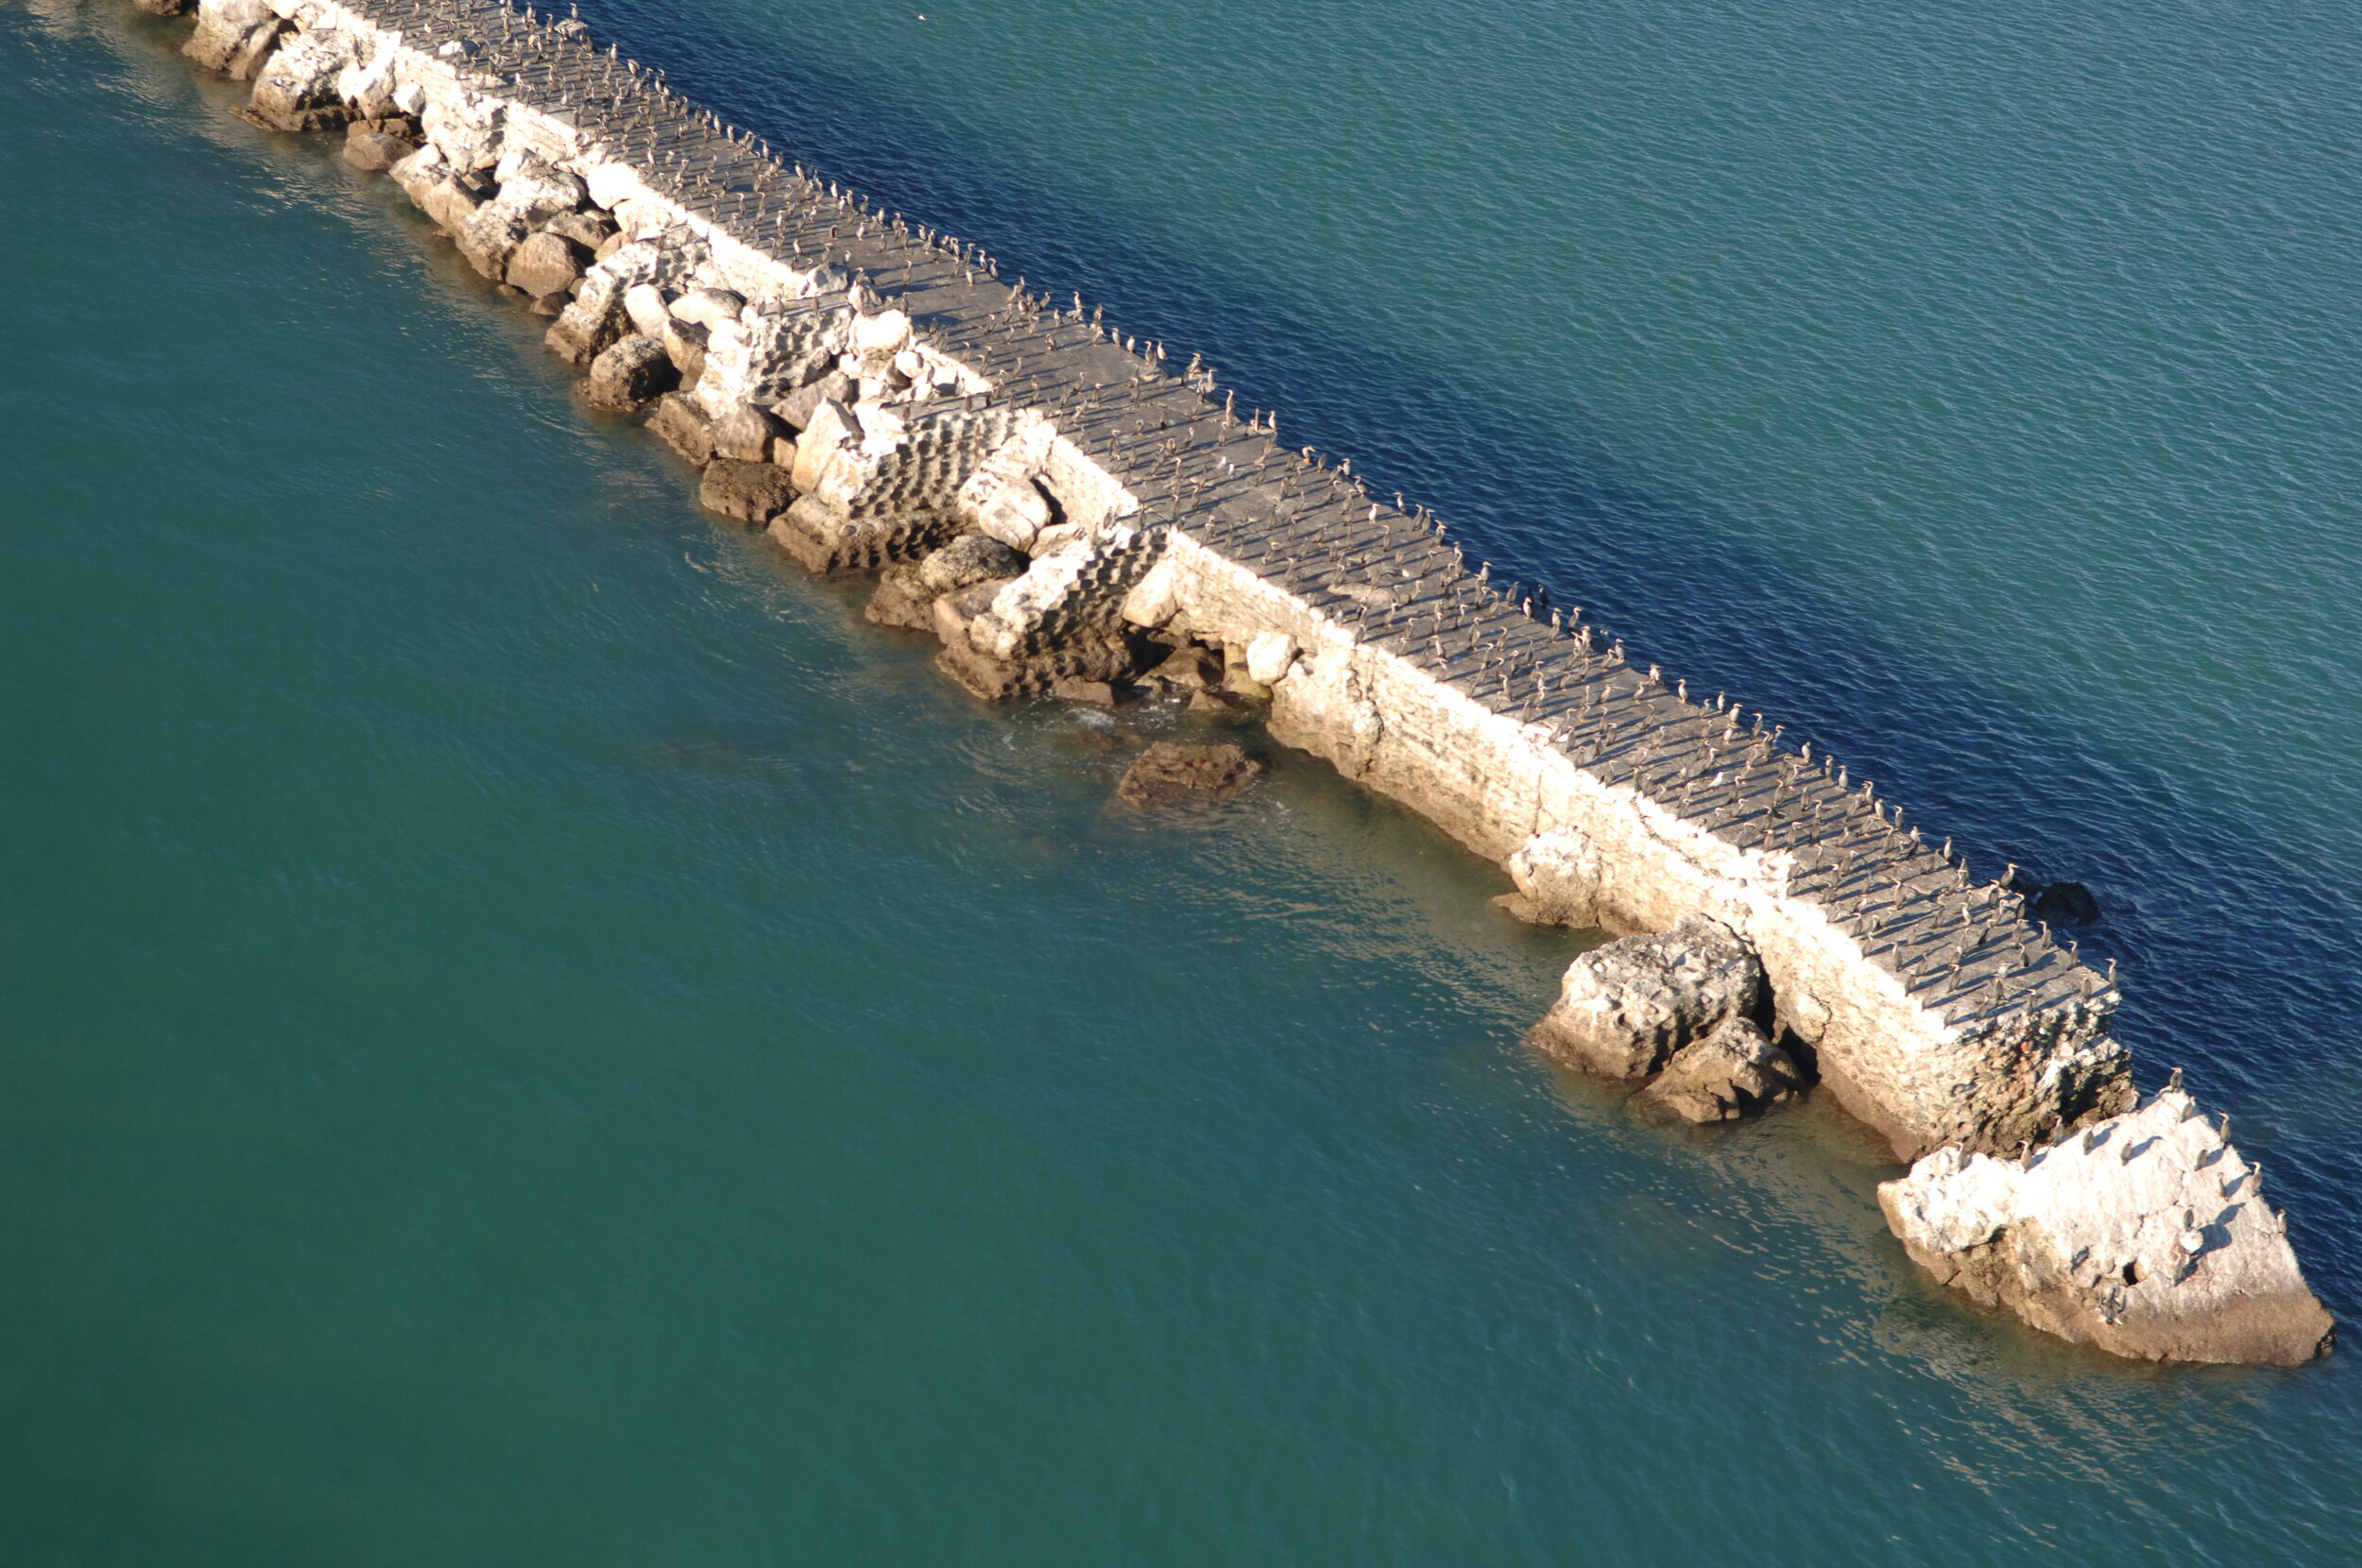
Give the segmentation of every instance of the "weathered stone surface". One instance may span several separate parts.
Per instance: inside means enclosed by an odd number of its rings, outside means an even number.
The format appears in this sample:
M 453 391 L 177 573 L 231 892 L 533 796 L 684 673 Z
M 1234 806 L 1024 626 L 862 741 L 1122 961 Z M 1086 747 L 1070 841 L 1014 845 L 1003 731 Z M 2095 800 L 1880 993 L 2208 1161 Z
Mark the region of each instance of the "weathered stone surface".
M 840 370 L 828 372 L 818 380 L 774 401 L 771 406 L 779 418 L 794 430 L 800 432 L 809 426 L 817 408 L 824 401 L 841 401 L 849 396 L 852 386 L 851 379 Z
M 950 647 L 968 648 L 974 646 L 970 632 L 978 617 L 988 611 L 998 592 L 1010 579 L 981 579 L 937 596 L 933 606 L 937 635 Z
M 1174 649 L 1147 674 L 1147 679 L 1181 691 L 1204 691 L 1219 685 L 1222 673 L 1221 660 L 1209 650 L 1194 645 L 1187 645 Z
M 710 329 L 725 321 L 736 322 L 745 305 L 744 298 L 733 291 L 701 286 L 687 292 L 670 304 L 669 311 L 675 319 Z
M 751 462 L 769 462 L 781 428 L 767 413 L 750 404 L 742 403 L 731 406 L 712 420 L 714 449 L 717 456 Z
M 258 71 L 249 102 L 240 113 L 252 124 L 285 132 L 310 132 L 343 126 L 354 116 L 336 93 L 338 76 L 360 57 L 352 37 L 334 28 L 317 27 L 280 47 Z
M 763 526 L 788 507 L 796 496 L 787 471 L 770 463 L 716 456 L 706 468 L 700 486 L 700 502 L 705 509 L 753 526 Z
M 676 385 L 677 373 L 659 344 L 646 336 L 633 335 L 617 342 L 594 357 L 579 394 L 591 408 L 617 414 L 632 413 Z
M 2280 1217 L 2262 1200 L 2259 1170 L 2242 1159 L 2223 1131 L 2177 1087 L 2019 1160 L 1943 1149 L 1918 1161 L 1907 1176 L 1879 1185 L 1880 1206 L 1911 1258 L 1940 1282 L 1987 1307 L 2007 1308 L 2039 1330 L 2131 1358 L 2292 1365 L 2328 1353 L 2336 1324 L 2305 1284 Z
M 618 231 L 609 220 L 596 213 L 568 212 L 555 215 L 542 226 L 543 231 L 573 243 L 587 254 L 596 254 L 602 247 L 617 239 Z
M 1118 690 L 1111 682 L 1077 676 L 1062 675 L 1052 678 L 1051 694 L 1060 700 L 1080 705 L 1105 707 L 1114 707 L 1119 700 Z
M 671 317 L 662 326 L 661 340 L 667 352 L 680 370 L 684 388 L 698 385 L 706 365 L 707 330 L 696 324 Z
M 1753 949 L 1728 928 L 1704 916 L 1688 916 L 1669 932 L 1624 938 L 1580 956 L 1566 971 L 1559 1000 L 1532 1031 L 1533 1044 L 1548 1053 L 1585 1071 L 1614 1079 L 1634 1080 L 1659 1070 L 1675 1052 L 1733 1018 L 1755 1016 L 1763 1005 L 1763 970 Z
M 510 257 L 505 273 L 507 281 L 531 296 L 543 297 L 563 294 L 582 274 L 578 249 L 557 234 L 546 230 L 527 235 Z
M 497 202 L 488 202 L 469 213 L 450 233 L 460 254 L 484 277 L 494 281 L 504 281 L 508 262 L 531 232 L 522 215 Z
M 499 204 L 518 213 L 531 227 L 539 227 L 563 214 L 578 211 L 588 200 L 582 179 L 556 168 L 536 154 L 513 152 L 501 158 L 495 168 Z
M 1162 741 L 1153 743 L 1128 770 L 1117 787 L 1117 797 L 1135 808 L 1149 809 L 1220 798 L 1241 790 L 1261 771 L 1261 765 L 1234 743 L 1188 744 Z
M 196 30 L 182 47 L 184 55 L 198 66 L 239 79 L 251 79 L 273 53 L 289 25 L 273 11 L 265 0 L 199 0 Z
M 135 0 L 136 8 L 151 15 L 169 18 L 188 14 L 196 9 L 195 0 Z
M 882 570 L 877 588 L 864 610 L 864 617 L 870 623 L 932 634 L 935 628 L 933 607 L 936 594 L 919 582 L 919 563 L 899 561 Z
M 625 336 L 629 323 L 622 306 L 622 289 L 602 264 L 590 270 L 571 303 L 564 308 L 545 337 L 545 345 L 563 361 L 576 366 L 587 364 Z
M 1796 1092 L 1805 1085 L 1805 1075 L 1751 1017 L 1733 1017 L 1673 1053 L 1663 1071 L 1633 1098 L 1635 1110 L 1697 1124 L 1733 1119 Z
M 1025 570 L 1025 558 L 1000 542 L 981 536 L 965 536 L 926 556 L 917 569 L 919 580 L 933 594 L 947 593 L 988 582 L 997 584 L 1012 580 Z
M 1517 891 L 1493 900 L 1496 906 L 1531 924 L 1584 929 L 1600 925 L 1600 893 L 1603 869 L 1598 845 L 1587 835 L 1572 827 L 1557 827 L 1532 836 L 1505 863 Z
M 710 429 L 703 410 L 688 393 L 676 391 L 665 393 L 659 400 L 647 428 L 684 460 L 701 467 L 712 459 Z
M 349 166 L 365 173 L 385 173 L 417 150 L 417 145 L 403 137 L 382 130 L 357 129 L 348 135 L 341 153 L 342 161 Z

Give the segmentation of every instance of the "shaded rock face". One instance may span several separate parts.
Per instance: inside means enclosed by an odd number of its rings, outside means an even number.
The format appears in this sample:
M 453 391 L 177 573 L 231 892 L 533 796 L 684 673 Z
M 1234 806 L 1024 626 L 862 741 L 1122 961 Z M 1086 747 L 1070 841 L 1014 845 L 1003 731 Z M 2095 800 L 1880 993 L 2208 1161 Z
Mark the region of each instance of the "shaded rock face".
M 1612 1079 L 1635 1080 L 1660 1070 L 1674 1054 L 1729 1021 L 1758 1016 L 1765 998 L 1764 969 L 1751 946 L 1724 925 L 1696 914 L 1683 919 L 1671 931 L 1619 939 L 1584 954 L 1568 966 L 1559 1000 L 1532 1032 L 1531 1041 L 1546 1053 L 1590 1073 Z
M 1734 1017 L 1673 1053 L 1661 1073 L 1634 1097 L 1633 1107 L 1644 1114 L 1698 1124 L 1734 1119 L 1794 1094 L 1805 1085 L 1805 1075 L 1751 1017 Z
M 983 535 L 965 536 L 927 556 L 918 566 L 919 582 L 938 595 L 986 582 L 1014 578 L 1025 570 L 1025 557 L 1004 544 Z
M 710 421 L 693 398 L 685 392 L 667 392 L 658 401 L 656 411 L 646 427 L 684 460 L 701 468 L 713 457 Z
M 1234 743 L 1189 744 L 1159 741 L 1151 745 L 1126 773 L 1117 787 L 1117 797 L 1134 808 L 1152 809 L 1221 798 L 1241 790 L 1261 771 L 1261 765 Z
M 385 173 L 417 150 L 416 145 L 405 137 L 387 131 L 372 129 L 357 129 L 348 137 L 342 151 L 342 160 L 349 166 L 365 173 Z
M 752 526 L 762 526 L 789 507 L 795 494 L 788 471 L 769 463 L 717 457 L 707 466 L 700 486 L 700 503 L 708 510 Z
M 2241 1158 L 2225 1134 L 2179 1087 L 2019 1160 L 1943 1149 L 1918 1161 L 1905 1177 L 1879 1185 L 1879 1203 L 1912 1259 L 1940 1282 L 1989 1308 L 2006 1308 L 2040 1330 L 2129 1358 L 2294 1365 L 2328 1353 L 2335 1322 L 2306 1286 L 2285 1234 L 2285 1221 L 2262 1201 L 2259 1171 Z
M 617 414 L 631 413 L 676 384 L 678 376 L 659 343 L 645 336 L 635 335 L 622 339 L 599 353 L 592 361 L 580 393 L 586 403 L 594 408 Z

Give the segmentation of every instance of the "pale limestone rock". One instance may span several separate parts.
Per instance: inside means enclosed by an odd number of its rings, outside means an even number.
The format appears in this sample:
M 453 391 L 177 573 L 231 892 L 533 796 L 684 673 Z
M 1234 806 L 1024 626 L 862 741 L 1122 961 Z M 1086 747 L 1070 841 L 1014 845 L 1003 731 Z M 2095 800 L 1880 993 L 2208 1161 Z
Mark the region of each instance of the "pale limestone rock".
M 769 462 L 781 429 L 771 416 L 752 404 L 742 403 L 727 408 L 712 421 L 713 438 L 717 456 L 745 461 Z
M 1152 630 L 1168 625 L 1180 609 L 1172 567 L 1161 559 L 1127 594 L 1120 608 L 1121 619 L 1133 625 Z
M 466 215 L 451 232 L 457 250 L 481 275 L 495 281 L 504 281 L 508 263 L 531 231 L 524 218 L 517 211 L 496 202 L 487 202 Z
M 2326 1354 L 2335 1323 L 2304 1283 L 2281 1218 L 2262 1200 L 2259 1170 L 2242 1159 L 2224 1133 L 2178 1087 L 2020 1160 L 1943 1149 L 1918 1161 L 1907 1176 L 1879 1185 L 1880 1205 L 1912 1259 L 1938 1280 L 1988 1307 L 2003 1306 L 2043 1331 L 2131 1358 L 2292 1365 Z
M 292 132 L 312 131 L 342 124 L 351 116 L 335 91 L 340 74 L 359 60 L 359 49 L 350 34 L 324 26 L 300 35 L 277 50 L 258 72 L 246 117 L 271 128 Z
M 1505 862 L 1517 892 L 1495 900 L 1496 904 L 1528 923 L 1579 929 L 1597 927 L 1600 922 L 1599 900 L 1603 866 L 1597 843 L 1577 828 L 1562 827 L 1533 835 Z
M 623 296 L 623 307 L 637 331 L 643 335 L 659 338 L 671 318 L 667 301 L 661 288 L 654 282 L 638 282 L 626 288 Z
M 913 326 L 908 315 L 900 310 L 885 310 L 874 315 L 856 315 L 851 328 L 851 351 L 863 356 L 888 359 L 910 344 Z
M 198 0 L 197 28 L 183 46 L 183 54 L 198 66 L 239 79 L 251 79 L 273 53 L 288 26 L 265 0 Z
M 631 164 L 610 161 L 598 163 L 585 171 L 584 176 L 588 196 L 597 207 L 613 211 L 626 200 L 643 195 L 644 189 L 638 172 Z
M 1275 686 L 1288 674 L 1294 660 L 1298 647 L 1295 638 L 1284 632 L 1264 633 L 1252 639 L 1247 646 L 1246 666 L 1250 678 L 1265 686 Z
M 387 170 L 388 177 L 400 187 L 415 205 L 424 209 L 428 193 L 449 177 L 451 170 L 440 149 L 430 143 L 420 145 Z
M 745 299 L 735 292 L 709 287 L 698 287 L 670 302 L 669 312 L 677 320 L 712 328 L 726 321 L 735 323 L 745 306 Z
M 1578 957 L 1565 974 L 1558 1001 L 1532 1033 L 1537 1048 L 1587 1071 L 1612 1079 L 1636 1080 L 1659 1069 L 1674 1053 L 1732 1019 L 1757 1014 L 1764 999 L 1764 972 L 1752 947 L 1720 922 L 1695 915 L 1685 918 L 1670 931 L 1620 939 Z

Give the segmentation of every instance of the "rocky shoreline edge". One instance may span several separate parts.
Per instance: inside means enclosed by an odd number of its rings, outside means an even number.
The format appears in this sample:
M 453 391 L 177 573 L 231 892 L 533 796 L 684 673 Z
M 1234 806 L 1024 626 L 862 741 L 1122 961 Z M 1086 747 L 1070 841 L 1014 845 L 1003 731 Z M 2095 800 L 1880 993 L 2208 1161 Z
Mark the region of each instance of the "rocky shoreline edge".
M 1474 570 L 1426 509 L 1375 499 L 1347 465 L 1280 445 L 1275 418 L 1220 395 L 1214 375 L 1013 281 L 984 253 L 804 173 L 592 38 L 581 21 L 463 0 L 135 0 L 151 14 L 194 18 L 183 51 L 197 67 L 255 84 L 240 116 L 271 132 L 341 134 L 348 164 L 392 179 L 480 274 L 550 322 L 548 347 L 580 372 L 587 405 L 646 425 L 700 472 L 700 502 L 813 572 L 874 574 L 870 621 L 938 638 L 941 673 L 985 701 L 1035 696 L 1110 707 L 1152 688 L 1241 717 L 1420 813 L 1513 878 L 1500 905 L 1526 921 L 1613 933 L 1573 963 L 1530 1042 L 1552 1060 L 1633 1087 L 1634 1108 L 1685 1123 L 1729 1120 L 1805 1092 L 1828 1093 L 1911 1166 L 1878 1199 L 1911 1259 L 1947 1288 L 2061 1338 L 2136 1359 L 2296 1364 L 2328 1353 L 2335 1334 L 2251 1165 L 2179 1084 L 2138 1102 L 2126 1050 L 2107 1033 L 2119 996 L 2004 884 L 1981 883 L 1845 769 L 1720 696 L 1703 702 L 1531 590 Z M 1256 766 L 1238 747 L 1156 745 L 1127 774 L 1119 797 L 1150 810 L 1245 787 Z

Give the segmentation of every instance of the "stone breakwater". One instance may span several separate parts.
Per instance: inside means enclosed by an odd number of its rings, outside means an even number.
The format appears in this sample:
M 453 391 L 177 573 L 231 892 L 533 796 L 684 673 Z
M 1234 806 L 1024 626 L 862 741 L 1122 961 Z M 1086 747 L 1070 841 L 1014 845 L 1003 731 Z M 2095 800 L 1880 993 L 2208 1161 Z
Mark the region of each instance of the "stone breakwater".
M 2330 1330 L 2247 1166 L 2235 1180 L 2170 1184 L 2183 1215 L 2168 1225 L 2138 1161 L 2085 1160 L 2062 1202 L 2063 1150 L 2133 1146 L 2162 1101 L 2135 1110 L 2127 1053 L 2107 1032 L 2119 994 L 1999 884 L 1982 883 L 1845 768 L 1735 705 L 1629 663 L 1620 642 L 1469 561 L 1428 510 L 1373 495 L 1347 464 L 1283 445 L 1275 418 L 1221 392 L 1210 369 L 1110 330 L 1102 312 L 1044 297 L 979 250 L 812 176 L 591 38 L 583 23 L 461 0 L 137 0 L 145 10 L 196 16 L 185 51 L 199 66 L 255 83 L 242 116 L 273 131 L 343 133 L 347 162 L 391 177 L 484 277 L 541 315 L 592 408 L 637 417 L 700 470 L 704 505 L 766 535 L 808 571 L 879 574 L 870 619 L 939 637 L 942 673 L 980 697 L 1115 703 L 1146 689 L 1193 692 L 1193 705 L 1260 713 L 1272 736 L 1421 813 L 1512 878 L 1504 908 L 1532 921 L 1622 934 L 1577 962 L 1532 1043 L 1566 1063 L 1640 1086 L 1634 1104 L 1686 1120 L 1720 1120 L 1817 1084 L 1916 1165 L 1885 1205 L 1913 1257 L 1945 1282 L 2048 1330 L 2133 1355 L 2293 1362 L 2327 1350 Z M 1252 771 L 1195 762 L 1157 790 L 1203 772 L 1233 787 Z M 2116 1331 L 2128 1312 L 2172 1333 Z

